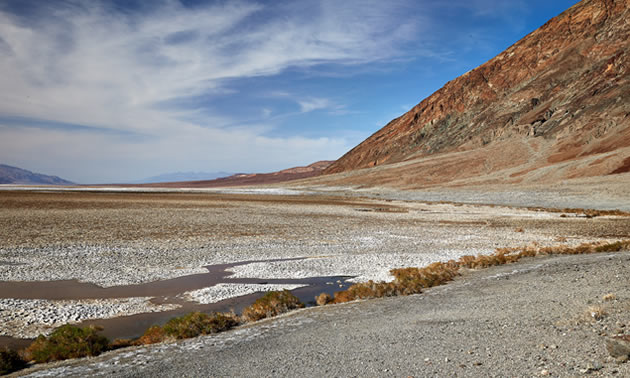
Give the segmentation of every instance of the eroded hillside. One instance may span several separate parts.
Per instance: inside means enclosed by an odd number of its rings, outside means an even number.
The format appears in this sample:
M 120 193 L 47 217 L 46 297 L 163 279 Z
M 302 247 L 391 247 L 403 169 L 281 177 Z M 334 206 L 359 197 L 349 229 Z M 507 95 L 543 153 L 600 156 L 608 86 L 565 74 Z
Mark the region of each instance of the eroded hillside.
M 387 169 L 366 172 L 373 184 L 392 184 L 415 187 L 469 178 L 489 182 L 499 180 L 503 182 L 539 181 L 617 174 L 630 171 L 630 88 L 628 58 L 630 43 L 630 0 L 585 0 L 566 11 L 527 36 L 490 61 L 452 81 L 400 117 L 392 121 L 330 166 L 325 173 L 337 173 L 396 163 L 386 175 Z M 347 183 L 362 181 L 356 176 Z

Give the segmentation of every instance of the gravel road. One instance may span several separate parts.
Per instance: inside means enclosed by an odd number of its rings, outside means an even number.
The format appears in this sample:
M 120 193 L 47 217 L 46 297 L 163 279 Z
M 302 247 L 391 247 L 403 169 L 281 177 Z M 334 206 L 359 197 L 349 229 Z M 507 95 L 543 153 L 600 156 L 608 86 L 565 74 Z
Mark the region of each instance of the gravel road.
M 221 334 L 176 343 L 111 352 L 96 358 L 39 366 L 34 370 L 20 372 L 41 376 L 250 376 L 504 376 L 630 376 L 630 363 L 619 363 L 608 356 L 605 347 L 605 336 L 630 332 L 630 251 L 615 254 L 545 257 L 529 259 L 515 264 L 467 272 L 455 281 L 414 296 L 372 300 L 303 310 Z M 598 321 L 590 315 L 597 309 L 607 313 Z

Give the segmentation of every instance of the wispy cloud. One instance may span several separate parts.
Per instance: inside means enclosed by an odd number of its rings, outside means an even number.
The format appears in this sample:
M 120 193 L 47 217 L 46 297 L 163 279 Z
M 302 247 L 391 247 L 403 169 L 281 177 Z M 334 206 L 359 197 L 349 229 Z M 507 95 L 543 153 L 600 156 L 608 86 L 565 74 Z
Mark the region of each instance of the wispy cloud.
M 301 112 L 305 113 L 317 110 L 325 109 L 330 108 L 336 105 L 328 99 L 324 98 L 308 98 L 310 99 L 298 100 Z
M 129 160 L 125 167 L 141 167 L 140 161 L 166 156 L 174 162 L 181 154 L 200 164 L 215 164 L 222 155 L 241 162 L 255 158 L 251 151 L 258 151 L 270 165 L 282 166 L 278 159 L 269 158 L 269 148 L 294 156 L 297 151 L 311 150 L 313 156 L 325 152 L 328 158 L 342 154 L 350 145 L 342 140 L 304 139 L 290 137 L 275 139 L 267 138 L 260 132 L 274 125 L 242 125 L 237 135 L 227 134 L 221 127 L 236 123 L 235 119 L 198 109 L 204 106 L 183 106 L 187 100 L 202 95 L 212 97 L 230 90 L 225 84 L 229 79 L 273 75 L 292 67 L 309 67 L 325 63 L 352 65 L 391 59 L 404 55 L 401 46 L 412 39 L 416 31 L 412 20 L 400 19 L 400 5 L 376 1 L 369 4 L 331 1 L 267 4 L 243 1 L 223 2 L 189 8 L 176 1 L 162 1 L 152 8 L 139 11 L 122 11 L 104 2 L 58 1 L 44 11 L 22 16 L 0 9 L 0 101 L 0 117 L 23 120 L 21 130 L 15 122 L 0 130 L 0 159 L 14 159 L 31 155 L 43 159 L 68 154 L 64 164 L 80 159 L 97 165 L 106 163 L 112 153 Z M 299 102 L 300 110 L 306 112 L 322 109 L 340 110 L 327 99 L 311 98 Z M 111 131 L 151 136 L 150 141 L 122 143 L 108 136 Z M 95 136 L 75 135 L 75 130 L 60 128 L 60 124 L 80 125 L 94 130 Z M 121 180 L 136 175 L 130 169 L 117 175 Z M 78 171 L 71 178 L 82 181 L 87 175 Z M 268 109 L 261 111 L 264 118 L 273 113 Z M 103 145 L 100 155 L 95 147 Z M 166 103 L 183 105 L 161 106 Z M 104 175 L 105 180 L 116 177 Z
M 93 180 L 96 167 L 103 172 L 101 180 L 132 179 L 174 170 L 267 170 L 285 167 L 287 155 L 303 164 L 319 158 L 335 158 L 354 145 L 358 140 L 286 136 L 269 139 L 266 134 L 282 116 L 271 106 L 261 105 L 248 123 L 241 120 L 248 118 L 217 111 L 213 105 L 215 100 L 240 90 L 230 86 L 231 81 L 276 75 L 290 69 L 314 70 L 314 75 L 329 75 L 322 67 L 338 66 L 369 70 L 373 63 L 400 62 L 419 56 L 440 56 L 444 51 L 429 48 L 423 41 L 438 21 L 414 1 L 334 1 L 283 2 L 223 1 L 188 7 L 175 0 L 156 1 L 140 9 L 117 8 L 106 0 L 96 1 L 64 0 L 26 3 L 8 0 L 0 9 L 0 135 L 0 160 L 49 162 L 57 166 L 50 171 L 77 181 Z M 315 94 L 292 98 L 301 113 L 325 111 L 329 114 L 346 114 L 352 111 L 338 101 Z M 296 92 L 291 89 L 275 88 L 278 95 Z M 487 6 L 484 0 L 476 0 L 480 12 Z M 139 136 L 124 140 L 123 135 Z

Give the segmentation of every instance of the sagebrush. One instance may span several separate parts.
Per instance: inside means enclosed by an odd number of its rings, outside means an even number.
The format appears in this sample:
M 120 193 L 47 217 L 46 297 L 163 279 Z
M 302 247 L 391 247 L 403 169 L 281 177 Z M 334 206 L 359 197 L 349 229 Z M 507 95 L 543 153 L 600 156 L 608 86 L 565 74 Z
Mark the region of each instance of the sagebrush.
M 303 308 L 304 306 L 297 297 L 287 290 L 281 291 L 274 291 L 266 293 L 264 296 L 258 299 L 250 306 L 244 309 L 242 316 L 245 321 L 256 321 L 264 318 L 276 316 L 294 309 Z
M 0 349 L 0 375 L 5 375 L 24 368 L 27 366 L 27 363 L 16 351 L 7 349 Z
M 149 328 L 135 343 L 139 345 L 152 344 L 170 340 L 190 338 L 198 336 L 211 334 L 228 330 L 236 326 L 240 323 L 239 317 L 232 313 L 215 313 L 209 314 L 198 312 L 193 312 L 182 316 L 170 319 L 163 327 L 155 325 Z
M 85 327 L 81 328 L 73 325 L 65 325 L 56 329 L 48 336 L 40 335 L 26 350 L 26 355 L 38 363 L 90 356 L 95 356 L 109 349 L 109 340 L 105 337 L 98 334 L 99 329 L 92 327 Z
M 415 294 L 421 293 L 423 289 L 444 284 L 460 274 L 460 268 L 477 269 L 517 262 L 522 258 L 556 254 L 570 255 L 606 252 L 615 252 L 630 249 L 630 240 L 609 243 L 584 243 L 574 247 L 564 245 L 552 247 L 545 247 L 531 246 L 519 248 L 499 248 L 493 254 L 476 256 L 468 255 L 444 263 L 440 262 L 434 263 L 422 268 L 405 268 L 393 269 L 389 272 L 394 276 L 394 282 L 374 282 L 358 283 L 351 286 L 346 290 L 335 293 L 334 299 L 322 304 L 333 303 L 342 303 L 359 299 L 364 299 Z

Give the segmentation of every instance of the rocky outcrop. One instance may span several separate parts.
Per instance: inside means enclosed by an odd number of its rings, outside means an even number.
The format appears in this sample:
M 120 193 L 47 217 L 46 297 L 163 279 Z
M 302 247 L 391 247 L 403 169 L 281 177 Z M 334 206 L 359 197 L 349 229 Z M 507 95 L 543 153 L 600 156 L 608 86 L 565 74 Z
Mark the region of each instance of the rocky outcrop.
M 450 156 L 448 165 L 466 167 L 472 163 L 477 168 L 461 175 L 487 174 L 525 164 L 536 164 L 513 172 L 516 177 L 542 167 L 595 155 L 602 155 L 602 161 L 589 161 L 590 166 L 562 173 L 566 177 L 630 172 L 629 153 L 618 155 L 612 153 L 630 146 L 630 0 L 584 0 L 550 21 L 483 65 L 455 79 L 400 117 L 389 123 L 326 169 L 324 173 L 336 173 L 435 156 Z M 500 155 L 494 164 L 492 154 Z M 438 163 L 433 169 L 442 169 Z

